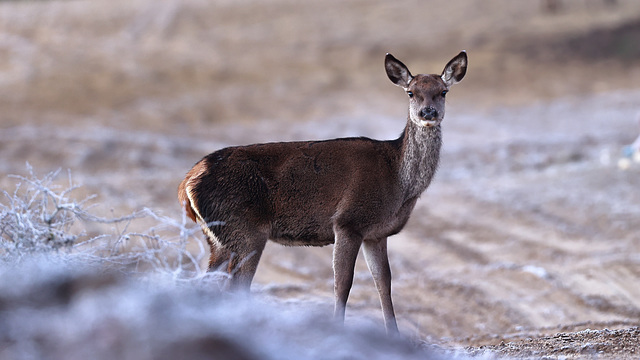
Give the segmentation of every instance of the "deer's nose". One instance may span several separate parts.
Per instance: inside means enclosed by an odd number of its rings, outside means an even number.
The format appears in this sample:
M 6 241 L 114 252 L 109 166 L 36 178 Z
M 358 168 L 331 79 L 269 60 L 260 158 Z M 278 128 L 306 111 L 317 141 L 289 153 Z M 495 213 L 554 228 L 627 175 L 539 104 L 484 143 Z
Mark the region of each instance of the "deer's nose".
M 434 107 L 430 106 L 423 108 L 420 112 L 420 116 L 426 120 L 431 120 L 438 117 L 438 112 Z

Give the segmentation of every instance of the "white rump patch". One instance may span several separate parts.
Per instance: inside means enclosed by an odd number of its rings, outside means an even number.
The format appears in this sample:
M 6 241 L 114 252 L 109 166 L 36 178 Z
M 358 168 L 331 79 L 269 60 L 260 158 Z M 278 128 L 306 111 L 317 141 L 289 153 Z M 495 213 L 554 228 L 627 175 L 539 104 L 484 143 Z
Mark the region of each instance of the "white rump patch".
M 204 233 L 208 236 L 210 240 L 218 244 L 220 244 L 219 240 L 209 227 L 211 225 L 220 225 L 224 223 L 220 222 L 207 223 L 199 211 L 194 200 L 193 188 L 193 184 L 194 180 L 199 180 L 199 178 L 206 170 L 205 166 L 200 165 L 198 172 L 191 177 L 188 182 L 185 188 L 186 193 L 192 208 L 194 210 L 198 223 L 201 227 Z

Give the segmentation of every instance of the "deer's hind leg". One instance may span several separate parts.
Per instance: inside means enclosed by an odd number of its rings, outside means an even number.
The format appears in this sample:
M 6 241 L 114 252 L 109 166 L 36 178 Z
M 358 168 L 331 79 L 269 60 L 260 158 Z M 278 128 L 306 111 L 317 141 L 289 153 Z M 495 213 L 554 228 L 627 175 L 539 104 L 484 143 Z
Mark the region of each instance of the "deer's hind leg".
M 209 238 L 208 240 L 211 252 L 210 253 L 208 269 L 209 272 L 218 271 L 222 271 L 230 274 L 233 268 L 235 268 L 235 260 L 232 252 L 227 249 L 216 242 L 210 240 Z
M 266 245 L 268 239 L 267 235 L 260 234 L 250 238 L 246 238 L 241 249 L 240 247 L 234 255 L 235 260 L 234 262 L 235 268 L 231 270 L 232 277 L 231 275 L 230 289 L 239 291 L 248 292 L 259 263 L 263 251 Z
M 237 259 L 232 252 L 218 242 L 217 238 L 205 232 L 210 249 L 209 261 L 207 271 L 210 272 L 215 272 L 222 276 L 218 281 L 219 288 L 226 291 L 230 286 L 232 271 L 236 266 Z
M 252 280 L 254 276 L 261 256 L 268 239 L 267 235 L 253 232 L 253 235 L 244 235 L 237 232 L 233 232 L 230 234 L 226 233 L 218 234 L 218 236 L 208 236 L 208 240 L 211 250 L 208 271 L 220 271 L 228 274 L 228 280 L 226 288 L 236 291 L 249 291 Z

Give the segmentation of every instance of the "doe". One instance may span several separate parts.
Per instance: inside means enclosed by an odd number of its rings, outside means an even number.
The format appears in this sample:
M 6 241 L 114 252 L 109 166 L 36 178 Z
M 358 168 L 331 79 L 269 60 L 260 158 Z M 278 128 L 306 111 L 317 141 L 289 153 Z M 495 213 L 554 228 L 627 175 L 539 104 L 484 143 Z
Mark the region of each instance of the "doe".
M 230 274 L 230 288 L 248 290 L 268 239 L 284 245 L 322 246 L 334 243 L 333 258 L 335 302 L 334 318 L 344 322 L 345 308 L 353 280 L 355 262 L 361 245 L 380 298 L 386 330 L 390 333 L 398 332 L 391 296 L 391 275 L 387 252 L 387 237 L 398 233 L 406 224 L 418 198 L 430 184 L 439 162 L 441 143 L 441 123 L 445 114 L 445 96 L 452 85 L 462 80 L 466 73 L 468 55 L 463 51 L 448 62 L 441 74 L 421 74 L 413 76 L 405 65 L 389 53 L 385 59 L 386 74 L 394 84 L 404 89 L 409 99 L 408 121 L 400 137 L 394 140 L 380 141 L 362 137 L 314 141 L 268 143 L 224 148 L 208 155 L 194 165 L 180 185 L 178 197 L 189 217 L 201 225 L 211 250 L 209 270 L 224 270 Z

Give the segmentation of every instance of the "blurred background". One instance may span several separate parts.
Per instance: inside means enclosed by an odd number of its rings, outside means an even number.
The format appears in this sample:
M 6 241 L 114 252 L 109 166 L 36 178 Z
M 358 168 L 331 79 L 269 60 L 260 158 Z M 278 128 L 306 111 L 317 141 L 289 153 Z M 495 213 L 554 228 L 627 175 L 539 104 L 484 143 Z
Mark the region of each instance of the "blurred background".
M 463 49 L 470 55 L 467 76 L 448 96 L 442 165 L 435 182 L 420 202 L 406 232 L 390 243 L 396 300 L 401 328 L 420 337 L 451 337 L 468 344 L 490 334 L 591 322 L 608 326 L 640 321 L 639 287 L 640 165 L 622 151 L 640 134 L 640 2 L 633 0 L 512 1 L 508 0 L 392 1 L 352 0 L 295 1 L 291 0 L 91 0 L 93 1 L 0 1 L 0 187 L 11 192 L 15 182 L 7 174 L 24 174 L 27 161 L 40 173 L 69 168 L 81 194 L 99 194 L 97 212 L 119 214 L 146 206 L 175 217 L 181 216 L 175 192 L 186 171 L 201 157 L 224 146 L 273 141 L 364 135 L 381 139 L 397 138 L 406 123 L 406 96 L 387 79 L 383 66 L 384 53 L 392 53 L 416 73 L 440 73 L 447 61 Z M 257 286 L 279 297 L 314 299 L 331 311 L 331 249 L 287 249 L 270 244 L 258 269 Z M 379 318 L 378 301 L 366 268 L 360 259 L 350 312 Z

